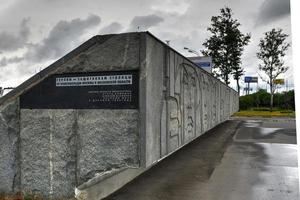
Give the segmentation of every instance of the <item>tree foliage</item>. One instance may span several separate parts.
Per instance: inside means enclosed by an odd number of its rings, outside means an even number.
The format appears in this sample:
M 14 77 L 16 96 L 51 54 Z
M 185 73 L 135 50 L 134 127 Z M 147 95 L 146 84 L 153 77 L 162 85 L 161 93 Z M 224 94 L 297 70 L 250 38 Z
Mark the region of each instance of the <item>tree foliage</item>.
M 249 95 L 241 96 L 240 99 L 239 103 L 241 111 L 242 110 L 246 110 L 251 108 L 268 107 L 270 102 L 271 96 L 266 90 L 261 89 L 255 93 Z M 279 93 L 274 93 L 274 107 L 278 108 L 279 109 L 286 109 L 295 110 L 295 105 L 294 90 L 290 90 L 290 91 Z
M 273 104 L 273 95 L 277 86 L 274 83 L 274 81 L 280 74 L 285 73 L 288 69 L 288 67 L 284 65 L 284 61 L 283 58 L 286 54 L 287 49 L 289 48 L 290 44 L 286 42 L 285 41 L 288 36 L 288 35 L 283 33 L 281 29 L 275 30 L 277 29 L 273 29 L 270 31 L 265 33 L 265 37 L 261 39 L 259 45 L 260 50 L 257 54 L 257 57 L 262 61 L 259 65 L 259 69 L 265 73 L 269 79 L 265 80 L 269 85 L 270 87 L 271 98 L 270 99 L 270 106 L 272 110 Z
M 207 56 L 211 56 L 214 64 L 214 75 L 223 80 L 227 85 L 230 83 L 229 79 L 231 74 L 233 75 L 235 80 L 237 80 L 238 88 L 239 91 L 239 79 L 243 74 L 243 70 L 241 67 L 241 56 L 245 46 L 249 43 L 250 39 L 250 34 L 245 35 L 239 30 L 240 24 L 237 20 L 232 18 L 233 13 L 231 9 L 227 7 L 221 9 L 221 14 L 218 16 L 213 16 L 211 19 L 212 24 L 207 30 L 211 33 L 211 37 L 204 42 L 203 44 L 206 48 L 202 53 Z

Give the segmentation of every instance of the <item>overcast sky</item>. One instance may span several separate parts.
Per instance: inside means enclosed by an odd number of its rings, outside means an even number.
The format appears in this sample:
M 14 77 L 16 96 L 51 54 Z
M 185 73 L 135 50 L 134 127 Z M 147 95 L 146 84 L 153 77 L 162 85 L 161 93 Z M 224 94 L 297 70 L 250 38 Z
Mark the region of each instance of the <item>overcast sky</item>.
M 219 15 L 220 9 L 226 6 L 232 8 L 235 17 L 242 25 L 240 30 L 244 33 L 251 33 L 251 42 L 245 49 L 242 61 L 247 75 L 257 76 L 258 62 L 256 55 L 258 48 L 259 39 L 263 37 L 263 33 L 274 28 L 280 28 L 289 35 L 288 41 L 291 43 L 290 0 L 284 0 L 129 0 L 123 1 L 103 0 L 0 0 L 0 86 L 5 87 L 18 85 L 40 70 L 44 68 L 67 53 L 74 48 L 94 35 L 110 33 L 116 33 L 139 30 L 143 31 L 148 30 L 162 40 L 170 40 L 171 46 L 181 53 L 187 56 L 194 56 L 184 51 L 183 47 L 188 47 L 198 51 L 203 49 L 202 43 L 211 35 L 206 29 L 211 25 L 210 20 L 212 16 Z M 287 78 L 292 82 L 292 51 L 290 48 L 285 59 L 290 69 L 282 78 Z M 236 87 L 233 80 L 231 87 Z M 259 83 L 264 87 L 262 81 Z

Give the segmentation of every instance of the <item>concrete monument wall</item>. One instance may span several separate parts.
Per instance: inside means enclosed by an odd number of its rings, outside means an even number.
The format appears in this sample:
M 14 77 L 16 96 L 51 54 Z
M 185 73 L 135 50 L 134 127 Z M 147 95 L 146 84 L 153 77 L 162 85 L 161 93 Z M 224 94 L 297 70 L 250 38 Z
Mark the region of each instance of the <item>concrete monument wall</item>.
M 0 193 L 13 193 L 19 191 L 20 187 L 20 181 L 19 183 L 20 175 L 20 141 L 19 134 L 20 130 L 19 106 L 18 98 L 14 100 L 9 102 L 5 104 L 0 107 Z
M 201 135 L 218 124 L 228 119 L 228 117 L 238 110 L 238 96 L 236 92 L 219 81 L 187 59 L 152 36 L 146 34 L 146 61 L 145 65 L 146 73 L 146 114 L 145 119 L 146 127 L 144 131 L 146 135 L 145 144 L 145 156 L 145 166 L 147 167 Z
M 27 81 L 11 92 L 0 99 L 0 193 L 12 194 L 20 191 L 24 193 L 32 193 L 47 197 L 57 198 L 74 196 L 75 188 L 82 192 L 81 198 L 92 199 L 98 199 L 112 192 L 141 173 L 160 160 L 183 146 L 225 120 L 238 109 L 238 96 L 236 92 L 225 85 L 147 32 L 96 36 Z M 111 109 L 97 107 L 97 109 L 85 108 L 25 108 L 19 103 L 29 94 L 53 76 L 76 73 L 111 72 L 138 70 L 138 108 L 121 108 L 115 107 Z M 40 99 L 47 98 L 41 94 Z

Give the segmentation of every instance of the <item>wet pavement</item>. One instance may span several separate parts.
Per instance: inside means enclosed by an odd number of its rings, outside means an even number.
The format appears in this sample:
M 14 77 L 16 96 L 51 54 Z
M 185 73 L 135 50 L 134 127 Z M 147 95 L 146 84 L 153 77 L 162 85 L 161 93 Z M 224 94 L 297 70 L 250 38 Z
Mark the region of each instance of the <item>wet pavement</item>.
M 165 159 L 106 199 L 113 200 L 179 200 L 272 200 L 276 199 L 281 200 L 295 200 L 299 199 L 299 190 L 297 153 L 295 120 L 291 119 L 255 119 L 243 118 L 239 119 L 235 118 L 223 123 L 170 156 Z

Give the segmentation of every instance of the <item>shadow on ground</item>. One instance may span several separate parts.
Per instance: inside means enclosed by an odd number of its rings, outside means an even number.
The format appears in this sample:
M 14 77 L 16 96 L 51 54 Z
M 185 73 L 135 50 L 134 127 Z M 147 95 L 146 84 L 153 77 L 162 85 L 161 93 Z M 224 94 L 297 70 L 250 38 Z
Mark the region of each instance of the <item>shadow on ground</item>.
M 137 199 L 152 199 L 150 200 L 157 199 L 171 200 L 178 199 L 192 199 L 200 195 L 200 191 L 202 184 L 208 181 L 216 166 L 220 163 L 227 146 L 232 142 L 232 138 L 239 125 L 240 121 L 228 121 L 219 125 L 205 134 L 165 159 L 115 193 L 105 199 L 107 200 L 128 199 L 132 200 Z

